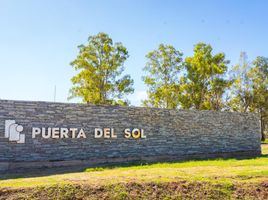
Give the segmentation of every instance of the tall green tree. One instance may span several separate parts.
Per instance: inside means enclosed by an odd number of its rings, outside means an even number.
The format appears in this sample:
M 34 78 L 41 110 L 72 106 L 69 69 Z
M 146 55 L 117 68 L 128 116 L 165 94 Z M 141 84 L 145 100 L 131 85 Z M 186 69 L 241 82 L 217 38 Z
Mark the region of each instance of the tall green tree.
M 253 112 L 258 113 L 260 117 L 261 127 L 262 140 L 265 140 L 265 130 L 267 126 L 268 122 L 268 59 L 264 57 L 258 57 L 252 62 L 248 61 L 246 53 L 242 52 L 240 56 L 240 63 L 234 66 L 232 72 L 234 83 L 231 89 L 232 97 L 229 102 L 230 110 L 234 111 L 243 112 Z
M 247 54 L 245 52 L 241 52 L 240 55 L 240 59 L 238 64 L 233 66 L 230 75 L 233 82 L 231 89 L 231 98 L 229 102 L 228 101 L 228 106 L 231 110 L 239 112 L 247 112 L 252 111 L 253 96 L 253 87 L 252 74 L 251 69 L 252 71 L 252 65 L 248 60 Z
M 78 74 L 71 79 L 73 86 L 70 91 L 71 95 L 70 98 L 78 97 L 82 98 L 83 102 L 93 104 L 123 105 L 127 105 L 128 101 L 124 96 L 133 92 L 133 81 L 129 75 L 122 76 L 122 72 L 124 71 L 124 63 L 129 56 L 126 48 L 120 43 L 113 43 L 112 39 L 106 34 L 101 32 L 101 33 L 89 37 L 87 45 L 79 45 L 79 53 L 77 57 L 71 64 L 78 73 Z
M 203 43 L 199 43 L 194 46 L 194 55 L 191 57 L 187 57 L 185 60 L 186 73 L 181 79 L 182 86 L 179 98 L 182 108 L 188 109 L 207 110 L 220 110 L 224 107 L 223 98 L 225 91 L 230 85 L 230 81 L 226 80 L 225 77 L 227 70 L 227 65 L 229 61 L 225 59 L 225 53 L 212 54 L 212 49 L 211 45 Z
M 253 103 L 252 108 L 253 106 L 254 111 L 258 113 L 260 117 L 261 125 L 262 140 L 264 141 L 265 139 L 265 130 L 268 124 L 268 58 L 262 57 L 257 57 L 254 61 L 252 70 L 250 71 L 250 75 L 253 81 Z
M 148 87 L 148 92 L 147 90 L 148 99 L 143 101 L 144 106 L 149 106 L 161 108 L 177 108 L 178 106 L 179 77 L 179 75 L 183 66 L 183 62 L 182 55 L 183 55 L 180 51 L 176 50 L 174 46 L 168 45 L 160 44 L 158 49 L 148 53 L 146 56 L 147 60 L 148 60 L 144 69 L 146 75 L 142 77 L 144 82 Z

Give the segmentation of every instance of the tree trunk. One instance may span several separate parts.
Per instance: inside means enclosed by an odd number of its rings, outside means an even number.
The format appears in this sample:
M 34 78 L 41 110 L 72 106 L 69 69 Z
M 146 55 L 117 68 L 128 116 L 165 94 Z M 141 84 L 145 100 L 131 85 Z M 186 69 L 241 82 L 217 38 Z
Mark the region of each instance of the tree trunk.
M 265 139 L 265 132 L 264 134 L 265 128 L 264 118 L 261 114 L 261 140 L 264 141 Z

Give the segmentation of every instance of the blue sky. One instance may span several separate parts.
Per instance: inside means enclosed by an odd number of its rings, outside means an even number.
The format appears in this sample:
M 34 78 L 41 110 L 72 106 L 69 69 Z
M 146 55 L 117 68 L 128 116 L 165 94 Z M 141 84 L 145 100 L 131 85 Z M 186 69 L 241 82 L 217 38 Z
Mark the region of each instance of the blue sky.
M 29 100 L 54 101 L 54 85 L 57 89 L 56 102 L 67 102 L 68 92 L 71 85 L 70 79 L 76 73 L 69 64 L 76 56 L 78 52 L 77 46 L 86 42 L 89 35 L 94 35 L 100 32 L 107 32 L 115 43 L 120 41 L 127 47 L 130 56 L 125 65 L 125 73 L 130 73 L 135 82 L 135 93 L 129 97 L 133 105 L 140 105 L 140 99 L 145 97 L 146 87 L 141 80 L 142 70 L 146 62 L 145 55 L 150 51 L 157 48 L 160 43 L 171 44 L 184 53 L 184 56 L 191 56 L 193 47 L 198 41 L 212 44 L 215 53 L 222 51 L 226 53 L 227 59 L 231 60 L 230 66 L 238 62 L 240 51 L 246 51 L 250 60 L 259 55 L 268 57 L 268 1 L 255 0 L 187 0 L 183 1 L 177 0 L 167 0 L 163 1 L 157 0 L 108 0 L 104 1 L 96 0 L 92 1 L 72 0 L 31 0 L 18 1 L 10 0 L 0 0 L 0 99 Z M 76 102 L 79 100 L 75 99 L 68 102 Z

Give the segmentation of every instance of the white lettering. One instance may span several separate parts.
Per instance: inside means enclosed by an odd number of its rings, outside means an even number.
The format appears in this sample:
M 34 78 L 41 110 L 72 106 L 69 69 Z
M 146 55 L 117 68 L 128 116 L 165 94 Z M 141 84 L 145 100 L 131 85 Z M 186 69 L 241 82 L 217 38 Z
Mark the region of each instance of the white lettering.
M 111 134 L 110 129 L 111 128 L 104 128 L 103 131 L 104 138 L 110 138 L 110 132 Z
M 39 128 L 37 128 L 33 127 L 32 130 L 32 138 L 36 138 L 36 134 L 37 135 L 41 133 L 41 129 Z
M 82 138 L 80 137 L 86 138 L 85 131 L 84 133 L 83 129 L 81 129 L 78 134 L 77 137 L 78 138 Z
M 42 128 L 42 137 L 46 139 L 47 139 L 51 137 L 51 128 L 48 128 L 47 132 L 46 134 L 46 129 L 44 128 Z
M 111 132 L 111 138 L 117 138 L 117 134 L 116 136 L 114 129 L 112 127 Z
M 59 138 L 59 132 L 60 134 L 59 129 L 60 128 L 52 128 L 52 138 L 56 138 L 55 139 Z
M 71 136 L 71 138 L 75 138 L 76 133 L 78 129 L 76 128 L 70 128 Z
M 146 138 L 146 135 L 144 133 L 144 129 L 141 129 L 141 138 Z
M 68 133 L 69 132 L 68 128 L 61 128 L 60 131 L 60 138 L 69 138 Z
M 95 128 L 94 137 L 95 138 L 101 138 L 103 136 L 103 132 L 102 129 L 98 128 Z
M 131 133 L 130 129 L 125 129 L 124 132 L 125 133 L 124 136 L 126 138 L 130 138 L 131 137 Z
M 81 127 L 81 129 L 75 128 L 60 128 L 56 127 L 50 128 L 52 127 L 44 128 L 39 128 L 33 127 L 32 130 L 32 138 L 36 138 L 39 134 L 42 138 L 47 139 L 52 138 L 57 139 L 62 138 L 60 139 L 67 138 L 87 138 L 87 136 L 85 132 Z M 117 138 L 117 135 L 114 128 L 95 128 L 94 133 L 94 138 Z M 124 137 L 127 138 L 139 139 L 140 138 L 146 138 L 146 136 L 144 133 L 144 129 L 140 129 L 136 128 L 133 129 L 127 128 L 125 129 L 124 130 Z

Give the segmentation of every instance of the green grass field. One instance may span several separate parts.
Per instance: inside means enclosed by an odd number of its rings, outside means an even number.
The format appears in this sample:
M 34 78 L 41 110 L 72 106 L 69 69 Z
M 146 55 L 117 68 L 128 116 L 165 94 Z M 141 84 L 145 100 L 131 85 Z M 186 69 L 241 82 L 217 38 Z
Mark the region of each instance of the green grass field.
M 6 198 L 12 198 L 16 195 L 22 195 L 21 198 L 43 198 L 55 195 L 60 199 L 79 199 L 79 194 L 83 200 L 87 197 L 92 200 L 96 197 L 103 198 L 106 194 L 109 199 L 133 199 L 137 198 L 146 199 L 146 197 L 153 197 L 154 192 L 162 191 L 155 198 L 161 197 L 169 199 L 178 198 L 192 198 L 194 194 L 205 199 L 211 199 L 221 198 L 225 199 L 245 197 L 252 200 L 256 195 L 262 199 L 268 197 L 268 144 L 263 144 L 263 156 L 257 158 L 237 160 L 238 159 L 220 159 L 200 161 L 193 161 L 170 163 L 162 163 L 143 165 L 100 168 L 88 168 L 81 172 L 52 175 L 45 175 L 45 171 L 34 174 L 13 175 L 3 174 L 0 177 L 0 200 L 2 195 Z M 173 190 L 174 186 L 180 189 Z M 202 190 L 205 194 L 199 191 L 200 187 Z M 46 191 L 47 196 L 41 192 Z M 9 191 L 9 193 L 3 193 L 3 191 Z

